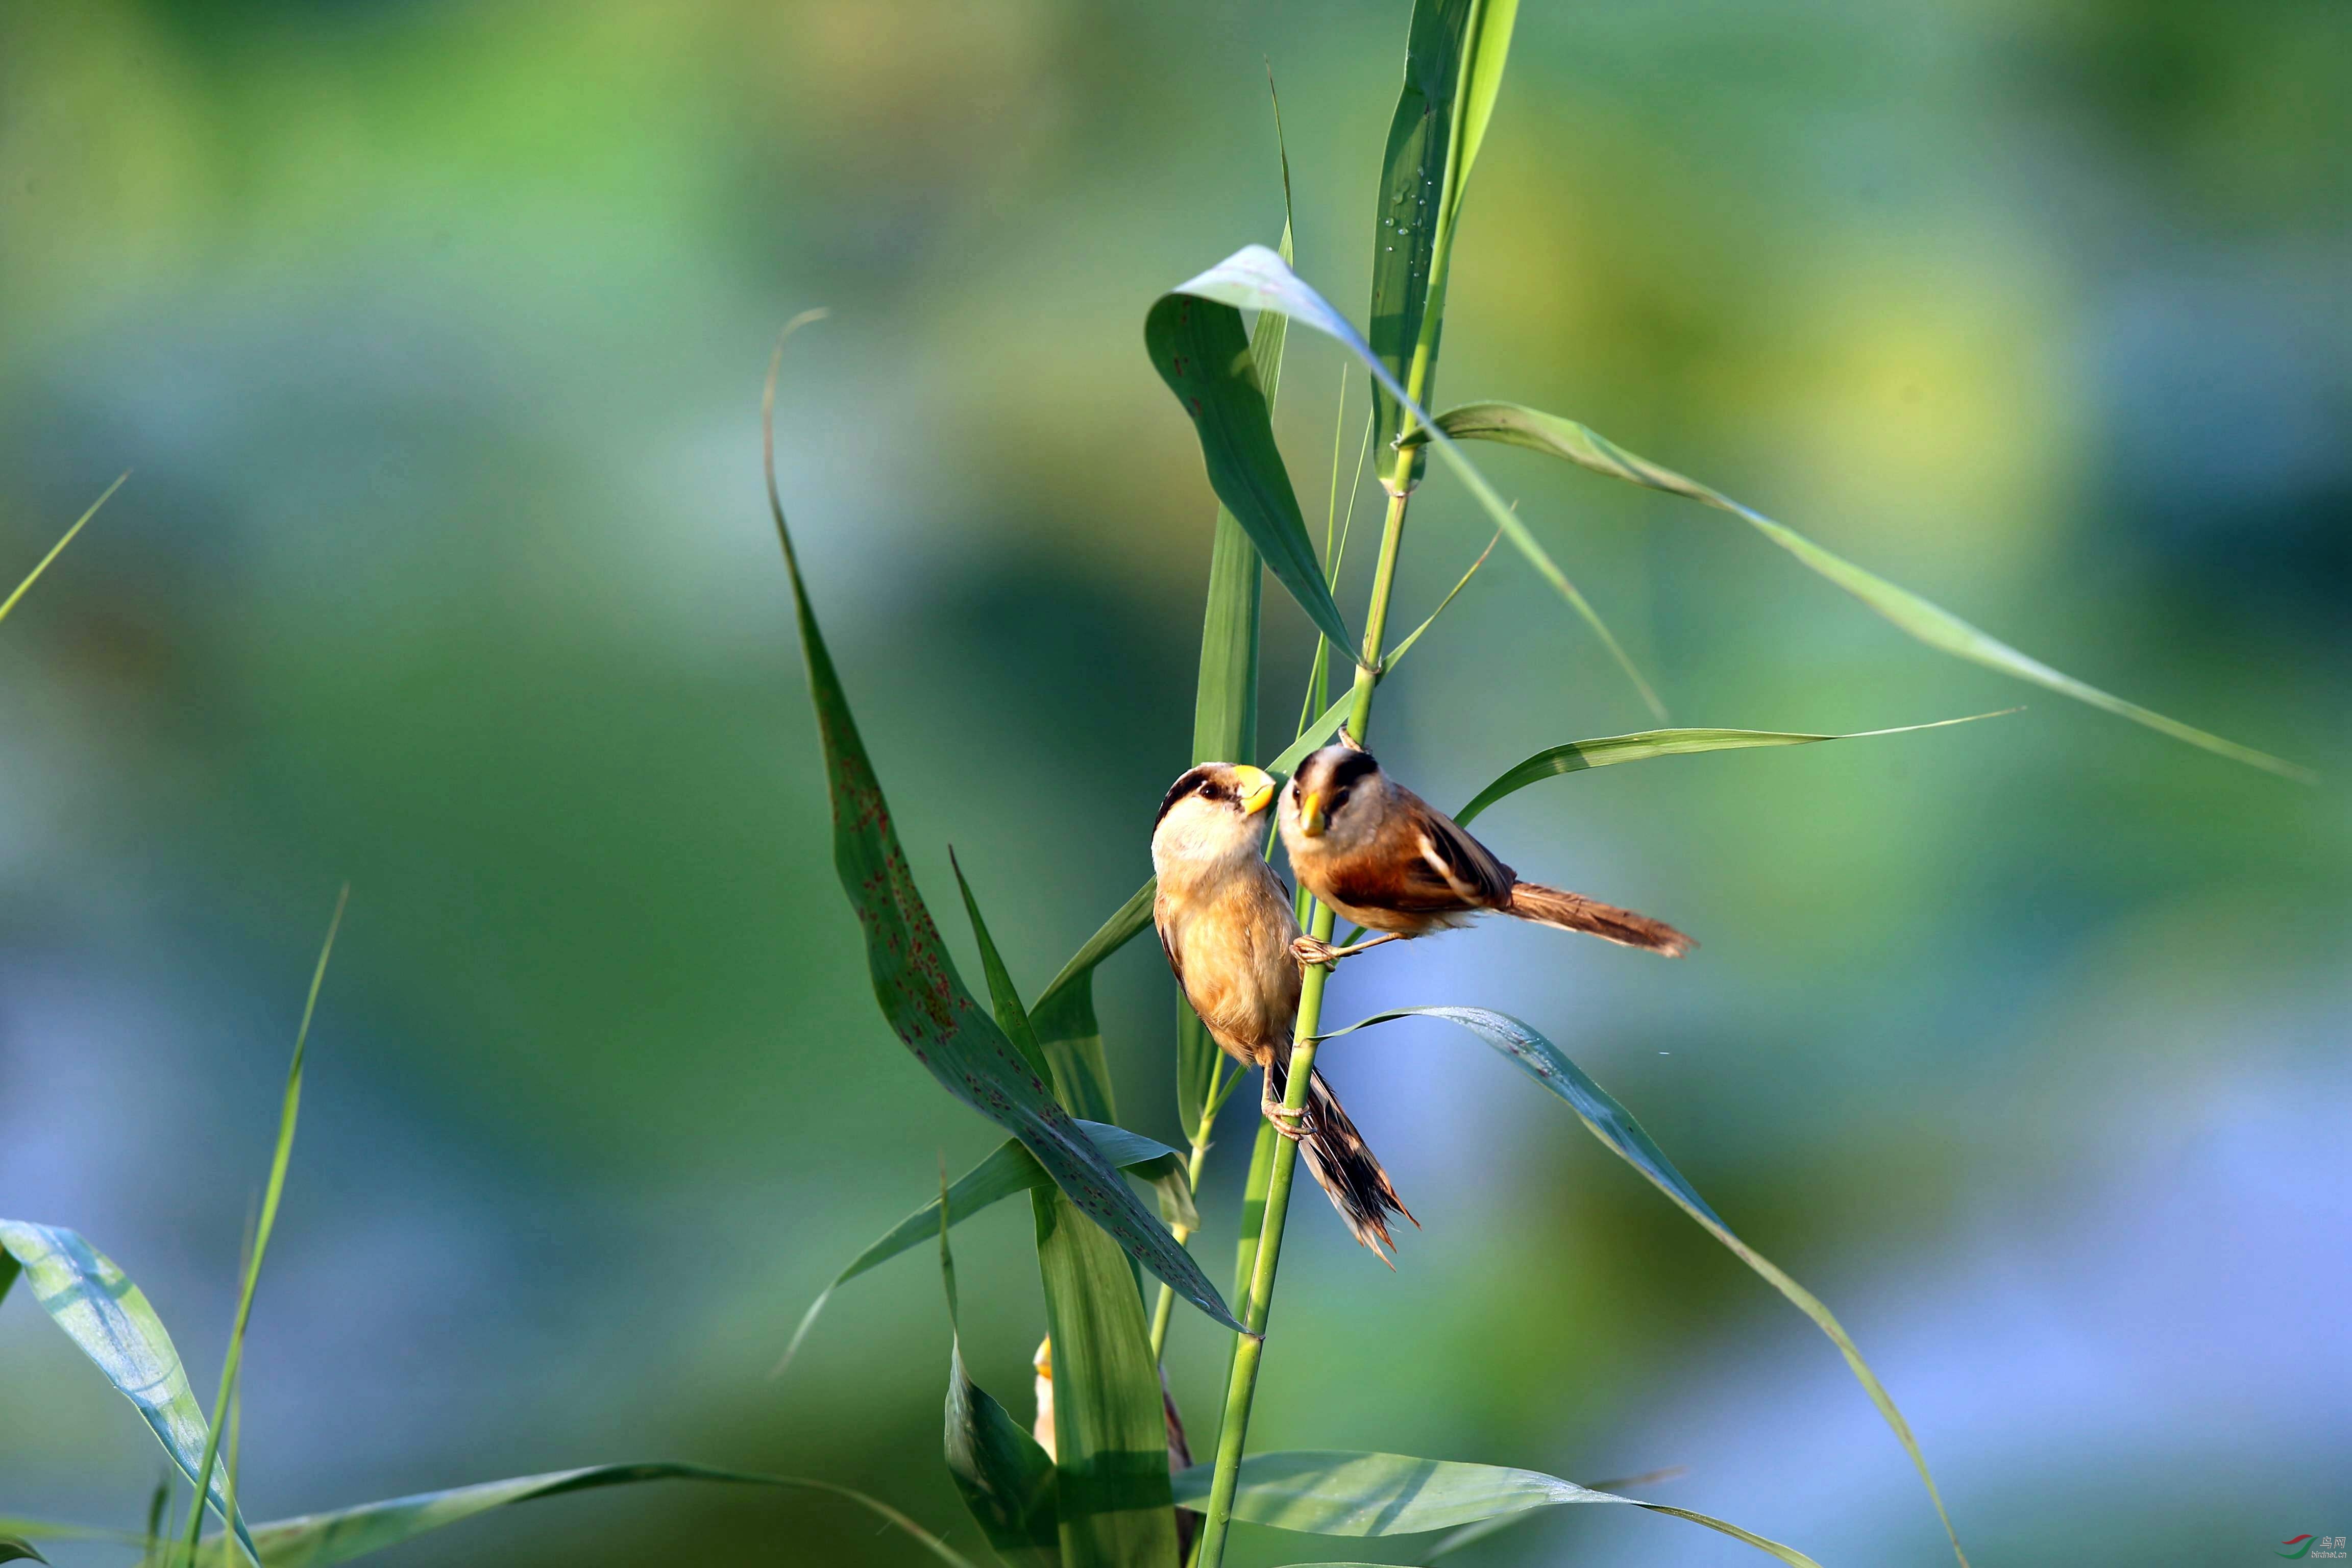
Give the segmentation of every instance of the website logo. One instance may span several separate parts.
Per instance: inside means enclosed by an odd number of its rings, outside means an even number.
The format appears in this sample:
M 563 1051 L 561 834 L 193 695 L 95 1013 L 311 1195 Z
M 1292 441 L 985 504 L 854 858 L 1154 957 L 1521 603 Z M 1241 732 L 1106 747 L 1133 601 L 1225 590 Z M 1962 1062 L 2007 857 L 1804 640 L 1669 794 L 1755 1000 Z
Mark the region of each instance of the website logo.
M 2346 1538 L 2341 1536 L 2315 1536 L 2306 1533 L 2294 1536 L 2281 1542 L 2275 1554 L 2282 1559 L 2298 1560 L 2309 1557 L 2316 1559 L 2343 1559 L 2347 1557 Z

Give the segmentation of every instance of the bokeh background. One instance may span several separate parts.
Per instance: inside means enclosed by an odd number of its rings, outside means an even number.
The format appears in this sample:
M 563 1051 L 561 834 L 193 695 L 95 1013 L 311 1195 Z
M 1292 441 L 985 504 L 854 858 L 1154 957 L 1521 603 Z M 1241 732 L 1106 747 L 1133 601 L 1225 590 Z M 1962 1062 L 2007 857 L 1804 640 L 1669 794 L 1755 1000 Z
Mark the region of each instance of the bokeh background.
M 17 4 L 0 5 L 0 573 L 12 582 L 119 471 L 132 478 L 0 633 L 0 1213 L 79 1227 L 142 1281 L 209 1391 L 308 967 L 340 882 L 354 889 L 249 1358 L 245 1496 L 258 1519 L 541 1468 L 654 1456 L 812 1474 L 867 1489 L 975 1547 L 937 1458 L 947 1325 L 922 1256 L 847 1288 L 788 1377 L 766 1376 L 802 1308 L 846 1258 L 996 1142 L 898 1047 L 874 1008 L 830 864 L 822 776 L 758 468 L 758 384 L 776 326 L 812 304 L 836 313 L 794 344 L 779 404 L 783 481 L 834 647 L 934 907 L 952 910 L 951 842 L 1033 989 L 1141 878 L 1156 797 L 1183 763 L 1211 506 L 1193 440 L 1140 352 L 1150 300 L 1282 220 L 1264 60 L 1279 75 L 1304 273 L 1359 315 L 1406 5 L 1296 3 Z M 1631 1105 L 1734 1225 L 1833 1304 L 1906 1408 L 1979 1562 L 2257 1562 L 2288 1535 L 2352 1531 L 2350 745 L 2352 14 L 2332 0 L 1529 5 L 1464 229 L 1440 391 L 1553 407 L 1731 491 L 2082 677 L 2325 773 L 2301 788 L 1924 650 L 1728 519 L 1496 447 L 1478 454 L 1691 723 L 1831 731 L 2028 708 L 1931 735 L 1657 762 L 1547 783 L 1480 825 L 1519 867 L 1675 919 L 1706 943 L 1682 965 L 1527 929 L 1447 937 L 1349 964 L 1332 1008 L 1467 1001 L 1524 1015 Z M 1433 1023 L 1335 1046 L 1328 1070 L 1422 1221 L 1391 1275 L 1303 1199 L 1260 1399 L 1262 1442 L 1514 1462 L 1589 1480 L 1687 1465 L 1652 1496 L 1729 1516 L 1835 1563 L 1949 1562 L 1916 1478 L 1826 1341 L 1497 1059 Z M 1539 746 L 1648 724 L 1590 635 L 1516 562 L 1499 555 L 1383 693 L 1383 759 L 1443 804 Z M 661 1487 L 543 1502 L 429 1539 L 388 1563 L 917 1562 L 911 1546 L 833 1502 Z M 162 1463 L 143 1427 L 26 1300 L 0 1310 L 0 1510 L 134 1525 Z M 1020 1205 L 961 1229 L 968 1352 L 982 1381 L 1022 1413 L 1041 1312 Z M 1172 1140 L 1172 989 L 1146 942 L 1100 982 L 1126 1121 Z M 1746 1563 L 1744 1548 L 1664 1519 L 1541 1519 L 1464 1563 Z M 1340 393 L 1351 457 L 1365 390 L 1328 344 L 1294 342 L 1279 423 L 1318 522 Z M 1416 508 L 1398 615 L 1417 620 L 1486 536 L 1442 473 Z M 1266 747 L 1297 702 L 1305 621 L 1268 592 Z M 1245 1138 L 1236 1123 L 1208 1179 L 1206 1257 L 1223 1277 Z M 1180 1315 L 1174 1386 L 1205 1427 L 1223 1343 Z M 1312 1541 L 1247 1531 L 1254 1563 L 1332 1554 Z

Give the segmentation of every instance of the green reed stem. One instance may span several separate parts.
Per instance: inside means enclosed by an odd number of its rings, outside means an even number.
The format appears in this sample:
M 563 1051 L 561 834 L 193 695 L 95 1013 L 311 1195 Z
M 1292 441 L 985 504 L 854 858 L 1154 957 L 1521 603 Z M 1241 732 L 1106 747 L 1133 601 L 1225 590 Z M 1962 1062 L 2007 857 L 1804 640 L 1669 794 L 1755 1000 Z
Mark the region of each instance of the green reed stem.
M 1276 1139 L 1265 1189 L 1263 1219 L 1241 1317 L 1249 1332 L 1237 1339 L 1219 1436 L 1211 1490 L 1193 1561 L 1196 1568 L 1221 1568 L 1259 1371 L 1298 1152 L 1295 1141 Z M 1381 673 L 1382 646 L 1413 481 L 1415 452 L 1399 444 L 1385 488 L 1390 499 L 1368 607 L 1362 653 L 1355 672 L 1349 731 L 1360 741 L 1369 734 L 1372 695 Z M 1425 399 L 1444 309 L 1460 192 L 1456 170 L 1466 104 L 1458 95 L 1440 200 L 1426 303 L 1405 386 L 1415 404 Z M 1283 1104 L 1292 1111 L 1304 1110 L 1310 1090 L 1323 999 L 1331 970 L 1319 964 L 1306 969 Z M 1309 934 L 1328 942 L 1337 921 L 1334 910 L 1318 901 L 1311 915 Z M 1400 437 L 1412 433 L 1412 418 L 1407 412 Z
M 1195 1561 L 1199 1568 L 1220 1568 L 1255 1389 L 1298 1154 L 1297 1142 L 1280 1138 L 1274 1144 L 1265 1189 L 1262 1220 L 1242 1316 L 1249 1333 L 1238 1340 L 1220 1430 L 1213 1482 Z M 1368 731 L 1381 643 L 1403 535 L 1413 454 L 1402 449 L 1398 456 L 1367 619 L 1362 659 L 1357 667 L 1349 728 L 1360 739 Z M 1292 1111 L 1304 1109 L 1310 1089 L 1323 996 L 1331 971 L 1318 964 L 1305 972 L 1284 1103 Z M 1311 917 L 1310 934 L 1328 942 L 1335 926 L 1335 912 L 1318 901 Z M 1415 384 L 1425 377 L 1426 350 L 1416 349 Z

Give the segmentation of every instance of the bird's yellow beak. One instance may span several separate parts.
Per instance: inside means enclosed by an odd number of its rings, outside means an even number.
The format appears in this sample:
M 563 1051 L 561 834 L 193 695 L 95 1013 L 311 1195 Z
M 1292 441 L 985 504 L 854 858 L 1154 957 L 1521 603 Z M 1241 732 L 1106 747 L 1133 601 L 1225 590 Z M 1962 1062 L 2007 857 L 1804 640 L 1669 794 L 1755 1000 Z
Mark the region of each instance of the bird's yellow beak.
M 1308 792 L 1304 795 L 1300 805 L 1300 830 L 1307 837 L 1321 837 L 1328 826 L 1328 819 L 1323 808 L 1323 795 L 1318 792 Z
M 1238 765 L 1234 770 L 1236 784 L 1241 793 L 1241 804 L 1245 816 L 1253 816 L 1265 808 L 1275 796 L 1276 785 L 1272 777 L 1260 769 L 1246 765 Z

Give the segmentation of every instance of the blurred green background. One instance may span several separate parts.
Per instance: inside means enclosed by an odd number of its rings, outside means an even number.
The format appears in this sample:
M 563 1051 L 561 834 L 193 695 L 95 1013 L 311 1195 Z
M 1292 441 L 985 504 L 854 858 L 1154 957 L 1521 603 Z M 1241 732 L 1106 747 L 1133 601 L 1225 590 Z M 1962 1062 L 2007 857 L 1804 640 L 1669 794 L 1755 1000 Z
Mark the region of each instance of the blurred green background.
M 1150 300 L 1282 220 L 1262 58 L 1280 78 L 1305 275 L 1360 317 L 1378 153 L 1399 80 L 1406 5 L 1310 3 L 16 4 L 0 6 L 0 557 L 12 582 L 121 469 L 132 479 L 0 633 L 0 1213 L 80 1228 L 143 1284 L 209 1391 L 306 974 L 339 881 L 354 893 L 313 1043 L 310 1100 L 248 1357 L 245 1499 L 258 1519 L 546 1468 L 655 1456 L 814 1474 L 873 1490 L 976 1550 L 937 1457 L 948 1338 L 934 1269 L 919 1255 L 847 1287 L 787 1378 L 765 1374 L 822 1281 L 997 1136 L 935 1088 L 883 1026 L 831 868 L 822 777 L 758 466 L 758 384 L 776 326 L 814 303 L 836 314 L 794 344 L 778 405 L 783 481 L 824 622 L 933 907 L 952 910 L 951 841 L 1032 991 L 1146 872 L 1150 814 L 1184 757 L 1211 506 L 1194 441 L 1140 352 Z M 1630 644 L 1684 723 L 1850 731 L 2029 704 L 2000 721 L 1878 742 L 1664 761 L 1538 785 L 1479 825 L 1517 866 L 1675 920 L 1706 945 L 1678 966 L 1527 928 L 1445 937 L 1348 964 L 1331 1006 L 1476 1002 L 1528 1017 L 1629 1104 L 1733 1224 L 1836 1307 L 1910 1415 L 1979 1562 L 2255 1562 L 2287 1535 L 2352 1530 L 2350 1026 L 2352 620 L 2351 11 L 2331 0 L 1529 5 L 1463 230 L 1439 403 L 1505 395 L 1570 415 L 1776 515 L 2078 676 L 2326 773 L 2299 788 L 1922 649 L 1727 518 L 1491 447 L 1476 454 Z M 1391 1275 L 1303 1197 L 1260 1399 L 1259 1442 L 1513 1462 L 1588 1480 L 1686 1464 L 1653 1496 L 1730 1517 L 1839 1563 L 1950 1561 L 1905 1457 L 1812 1328 L 1467 1036 L 1412 1023 L 1335 1045 L 1328 1071 L 1421 1219 Z M 1539 746 L 1649 722 L 1595 642 L 1517 561 L 1499 555 L 1382 696 L 1383 760 L 1443 805 Z M 833 1503 L 662 1487 L 544 1502 L 430 1539 L 388 1563 L 917 1562 L 913 1547 Z M 0 1510 L 131 1525 L 162 1464 L 141 1424 L 25 1300 L 0 1310 Z M 961 1230 L 968 1354 L 981 1381 L 1023 1415 L 1041 1312 L 1020 1205 Z M 1125 1121 L 1172 1140 L 1172 988 L 1147 942 L 1100 981 Z M 1734 1542 L 1653 1517 L 1547 1517 L 1464 1563 L 1752 1563 Z M 1328 343 L 1293 341 L 1279 424 L 1318 523 L 1341 384 L 1353 443 L 1365 390 Z M 1418 620 L 1486 536 L 1442 473 L 1416 507 L 1398 615 Z M 1268 594 L 1267 750 L 1297 701 L 1306 623 Z M 1175 1391 L 1203 1430 L 1223 1371 L 1221 1337 L 1179 1313 Z M 1212 1162 L 1204 1257 L 1226 1275 L 1241 1122 Z M 1252 1531 L 1253 1563 L 1334 1553 Z

